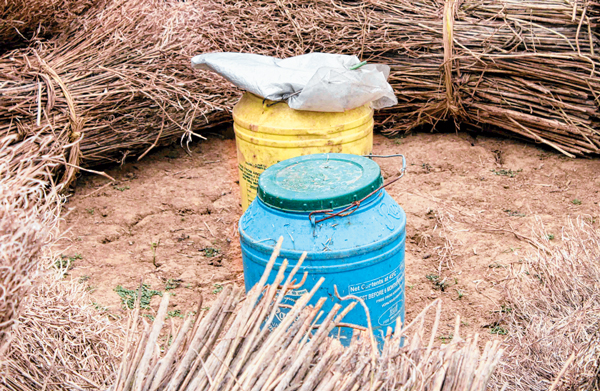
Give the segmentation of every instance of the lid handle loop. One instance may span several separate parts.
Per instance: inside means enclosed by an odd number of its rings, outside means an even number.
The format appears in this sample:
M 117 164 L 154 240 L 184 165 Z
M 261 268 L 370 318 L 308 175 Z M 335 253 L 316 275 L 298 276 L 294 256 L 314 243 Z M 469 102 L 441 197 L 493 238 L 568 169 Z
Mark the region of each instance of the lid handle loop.
M 382 185 L 361 199 L 357 201 L 352 202 L 352 204 L 334 214 L 332 209 L 314 211 L 308 214 L 309 219 L 313 227 L 319 223 L 337 216 L 342 217 L 348 216 L 354 212 L 360 207 L 361 203 L 382 189 L 391 185 L 403 177 L 406 171 L 406 160 L 403 154 L 385 155 L 373 155 L 369 154 L 364 156 L 370 158 L 385 158 L 402 157 L 402 167 L 399 172 L 399 175 L 393 179 Z M 317 220 L 316 217 L 312 217 L 317 214 L 325 214 L 325 217 Z

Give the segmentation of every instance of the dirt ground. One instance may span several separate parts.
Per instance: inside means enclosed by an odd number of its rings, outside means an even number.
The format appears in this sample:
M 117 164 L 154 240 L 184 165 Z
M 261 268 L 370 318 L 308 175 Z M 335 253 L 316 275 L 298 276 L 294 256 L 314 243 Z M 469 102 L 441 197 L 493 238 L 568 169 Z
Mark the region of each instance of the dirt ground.
M 516 141 L 480 136 L 475 139 L 466 134 L 416 134 L 393 139 L 375 135 L 374 154 L 404 153 L 409 164 L 406 176 L 387 190 L 407 212 L 406 279 L 407 320 L 414 318 L 426 304 L 439 297 L 443 303 L 441 339 L 450 338 L 456 314 L 461 316 L 463 334 L 478 332 L 486 339 L 496 333 L 502 334 L 501 324 L 496 323 L 505 307 L 503 285 L 528 251 L 536 250 L 527 241 L 534 236 L 532 230 L 545 225 L 547 245 L 559 242 L 565 219 L 580 216 L 597 222 L 599 214 L 600 160 L 570 159 L 550 151 Z M 65 233 L 63 259 L 71 264 L 67 276 L 86 285 L 98 310 L 117 319 L 126 314 L 116 288 L 136 289 L 142 279 L 153 290 L 175 292 L 171 314 L 175 319 L 196 308 L 199 296 L 203 296 L 203 307 L 208 307 L 225 282 L 244 283 L 237 224 L 241 212 L 234 140 L 211 136 L 207 140 L 192 146 L 190 155 L 178 146 L 157 150 L 143 160 L 106 170 L 117 182 L 95 175 L 83 175 L 66 206 L 69 211 L 62 226 Z M 386 178 L 393 177 L 398 173 L 398 160 L 378 160 Z M 152 315 L 159 302 L 155 296 L 147 314 Z

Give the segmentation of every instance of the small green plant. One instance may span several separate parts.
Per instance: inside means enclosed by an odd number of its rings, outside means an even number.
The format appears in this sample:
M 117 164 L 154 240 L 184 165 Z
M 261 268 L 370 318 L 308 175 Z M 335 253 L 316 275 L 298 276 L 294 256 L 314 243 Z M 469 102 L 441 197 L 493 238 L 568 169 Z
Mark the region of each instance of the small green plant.
M 73 265 L 75 261 L 83 258 L 81 254 L 76 254 L 72 256 L 63 255 L 61 254 L 59 258 L 56 260 L 54 264 L 55 268 L 64 272 L 65 275 L 68 270 L 72 269 Z
M 446 335 L 440 335 L 438 338 L 444 342 L 446 342 L 453 339 L 453 335 L 454 334 L 450 333 Z
M 158 242 L 153 242 L 151 243 L 151 247 L 153 259 L 153 265 L 156 267 L 158 267 L 156 263 L 156 251 L 157 249 L 160 244 L 160 240 L 159 238 Z
M 395 144 L 398 145 L 402 144 L 402 140 L 400 138 L 396 138 L 394 141 Z
M 502 169 L 498 170 L 492 169 L 491 172 L 492 172 L 496 175 L 502 176 L 506 176 L 512 178 L 516 177 L 518 174 L 518 173 L 522 172 L 522 169 L 517 169 L 519 170 L 514 171 L 510 169 L 506 170 L 507 169 Z
M 132 290 L 124 288 L 119 285 L 113 290 L 118 294 L 121 299 L 123 307 L 126 309 L 134 309 L 136 300 L 138 295 L 138 290 Z M 148 284 L 142 284 L 141 291 L 140 308 L 145 309 L 150 309 L 150 304 L 152 297 L 157 295 L 162 297 L 162 292 L 156 290 L 152 290 Z
M 426 276 L 427 279 L 433 283 L 434 289 L 438 289 L 442 291 L 443 292 L 450 286 L 446 279 L 440 280 L 440 276 L 433 274 L 431 274 Z M 455 282 L 456 284 L 456 280 L 455 278 Z
M 505 209 L 504 212 L 506 212 L 509 216 L 514 217 L 524 217 L 527 215 L 518 211 L 514 211 L 510 209 Z
M 210 310 L 210 306 L 204 306 L 206 307 L 202 307 L 201 310 L 202 311 L 206 311 Z
M 555 239 L 555 235 L 553 234 L 547 234 L 546 237 L 548 240 L 553 240 Z
M 431 165 L 427 163 L 423 163 L 422 166 L 422 167 L 427 173 L 431 172 L 432 168 Z
M 78 281 L 80 282 L 78 283 L 83 283 L 89 280 L 90 278 L 90 276 L 86 275 L 84 275 L 80 277 Z
M 512 312 L 512 308 L 503 304 L 501 306 L 501 312 L 504 313 L 510 313 Z
M 544 280 L 543 273 L 541 274 L 535 273 L 533 276 L 537 279 L 538 279 L 540 283 L 544 283 Z
M 490 264 L 487 266 L 490 268 L 506 268 L 507 266 L 498 262 L 494 262 Z
M 574 205 L 581 205 L 582 203 L 582 201 L 576 198 L 571 201 Z
M 220 253 L 220 249 L 212 247 L 206 247 L 206 248 L 199 250 L 204 252 L 204 256 L 208 258 L 211 258 L 216 256 Z
M 104 306 L 101 305 L 94 301 L 93 300 L 92 304 L 96 310 L 100 312 L 104 312 L 108 311 L 108 307 Z
M 95 209 L 96 208 L 86 208 L 86 212 L 90 214 L 90 215 L 94 215 Z
M 426 275 L 426 279 L 427 279 L 432 282 L 435 282 L 439 280 L 439 276 L 435 274 L 429 274 L 431 275 Z
M 178 309 L 171 311 L 169 311 L 167 315 L 167 319 L 175 317 L 184 318 L 183 314 L 180 313 L 182 312 Z
M 92 286 L 88 285 L 85 289 L 85 291 L 91 294 L 98 288 L 96 286 Z
M 169 335 L 167 340 L 166 336 L 164 337 L 166 340 L 166 347 L 170 347 L 173 341 L 173 336 L 171 335 Z M 164 352 L 165 348 L 165 346 L 160 346 L 161 352 Z
M 147 317 L 149 319 L 151 320 L 149 321 L 154 321 L 155 319 L 155 317 L 153 315 L 149 314 L 142 314 L 142 316 Z
M 223 285 L 216 283 L 214 285 L 213 294 L 217 294 L 223 291 Z
M 114 186 L 114 189 L 122 192 L 126 190 L 128 190 L 131 188 L 127 185 L 125 186 Z
M 502 326 L 496 325 L 491 328 L 490 331 L 491 334 L 504 335 L 508 334 L 508 331 L 504 328 Z
M 177 279 L 168 279 L 165 286 L 165 291 L 168 291 L 180 287 L 182 281 Z
M 77 253 L 72 256 L 68 257 L 68 258 L 70 262 L 75 262 L 73 261 L 77 260 L 83 259 L 83 256 L 80 254 Z
M 458 289 L 454 289 L 457 291 L 458 296 L 458 300 L 462 299 L 465 295 L 466 294 L 462 291 Z

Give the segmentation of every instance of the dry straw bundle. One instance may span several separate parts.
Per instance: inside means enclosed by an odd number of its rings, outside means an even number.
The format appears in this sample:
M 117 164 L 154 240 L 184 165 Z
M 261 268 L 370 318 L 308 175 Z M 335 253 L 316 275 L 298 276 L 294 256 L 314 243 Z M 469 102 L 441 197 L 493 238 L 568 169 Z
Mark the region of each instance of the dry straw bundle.
M 201 129 L 229 120 L 223 104 L 232 101 L 236 93 L 225 84 L 192 70 L 188 61 L 196 49 L 210 47 L 211 43 L 198 35 L 197 30 L 210 21 L 210 12 L 199 2 L 130 1 L 116 0 L 103 7 L 90 12 L 78 20 L 78 26 L 50 41 L 30 49 L 11 52 L 0 58 L 0 134 L 10 143 L 18 143 L 34 134 L 53 135 L 57 156 L 65 156 L 66 168 L 65 182 L 71 181 L 77 165 L 92 166 L 112 162 L 121 162 L 128 156 L 142 155 L 154 146 L 170 143 L 185 134 L 189 140 Z
M 51 137 L 43 138 L 32 137 L 16 146 L 0 145 L 0 356 L 10 342 L 9 333 L 19 316 L 25 299 L 30 291 L 39 270 L 39 261 L 45 252 L 45 247 L 52 243 L 57 233 L 58 217 L 62 201 L 55 188 L 48 185 L 53 164 L 46 159 L 44 152 L 53 141 Z M 20 154 L 21 149 L 30 152 Z M 14 158 L 19 154 L 19 159 Z
M 406 327 L 398 325 L 393 336 L 390 328 L 381 355 L 370 330 L 353 339 L 349 347 L 345 348 L 335 339 L 328 336 L 358 302 L 354 301 L 344 309 L 337 303 L 327 315 L 320 311 L 326 299 L 322 297 L 314 307 L 306 305 L 324 279 L 308 292 L 299 298 L 279 326 L 271 330 L 269 326 L 278 312 L 283 297 L 288 290 L 298 288 L 293 277 L 298 268 L 294 268 L 284 282 L 285 262 L 279 270 L 273 285 L 264 285 L 279 252 L 280 240 L 262 278 L 242 301 L 242 291 L 236 285 L 227 285 L 208 312 L 187 318 L 178 331 L 172 331 L 165 339 L 173 342 L 161 355 L 157 345 L 168 307 L 169 295 L 164 296 L 153 325 L 143 324 L 143 331 L 138 329 L 139 317 L 137 312 L 131 319 L 124 356 L 113 391 L 134 390 L 249 390 L 354 391 L 363 389 L 378 390 L 484 390 L 502 354 L 498 341 L 487 343 L 482 353 L 479 349 L 477 337 L 461 339 L 458 334 L 459 319 L 451 344 L 434 347 L 441 308 L 439 301 L 433 302 Z M 437 311 L 429 340 L 425 338 L 424 323 L 427 311 L 437 303 Z
M 402 133 L 423 125 L 433 125 L 448 119 L 545 144 L 569 156 L 600 153 L 600 63 L 597 26 L 600 13 L 600 3 L 596 1 L 540 0 L 482 0 L 476 1 L 444 0 L 373 0 L 342 4 L 325 0 L 302 2 L 284 0 L 243 2 L 215 0 L 222 9 L 222 19 L 213 27 L 221 30 L 214 38 L 226 51 L 249 51 L 280 56 L 316 51 L 358 53 L 366 60 L 389 64 L 392 68 L 391 80 L 400 104 L 379 114 L 388 134 Z
M 41 38 L 58 34 L 79 16 L 86 11 L 95 3 L 100 3 L 96 0 L 23 0 L 5 0 L 0 3 L 0 51 L 24 45 L 36 38 Z
M 514 270 L 514 278 L 508 289 L 509 311 L 504 312 L 502 321 L 507 322 L 509 332 L 507 357 L 499 368 L 496 381 L 500 385 L 508 383 L 507 390 L 540 390 L 557 389 L 580 390 L 598 390 L 600 386 L 600 232 L 588 222 L 579 220 L 568 222 L 562 233 L 561 244 L 552 246 L 542 228 L 536 241 L 539 252 L 527 258 L 520 268 Z
M 92 306 L 83 285 L 75 281 L 69 282 L 59 279 L 60 275 L 47 274 L 40 282 L 34 292 L 25 303 L 18 325 L 13 332 L 13 339 L 7 351 L 0 373 L 0 389 L 17 391 L 107 389 L 115 379 L 113 375 L 117 368 L 124 336 L 124 330 Z
M 59 37 L 33 48 L 9 53 L 0 59 L 0 131 L 13 144 L 40 132 L 54 136 L 57 158 L 66 157 L 64 183 L 72 180 L 77 166 L 93 166 L 143 155 L 152 147 L 172 142 L 184 134 L 188 140 L 202 129 L 230 120 L 227 111 L 238 97 L 227 82 L 189 67 L 191 55 L 209 51 L 248 51 L 283 57 L 313 51 L 356 53 L 369 60 L 391 64 L 391 80 L 401 104 L 380 114 L 380 121 L 390 135 L 452 118 L 464 123 L 544 143 L 570 156 L 597 153 L 600 147 L 597 68 L 598 56 L 596 25 L 599 13 L 598 2 L 536 1 L 364 1 L 353 7 L 323 0 L 310 2 L 254 1 L 250 3 L 212 0 L 187 2 L 133 1 L 115 0 L 88 12 Z
M 105 319 L 92 307 L 81 285 L 59 281 L 48 270 L 58 259 L 54 259 L 51 247 L 57 240 L 63 197 L 59 195 L 60 187 L 54 186 L 51 173 L 59 162 L 56 158 L 52 135 L 33 135 L 20 143 L 0 146 L 0 388 L 10 390 L 51 390 L 105 385 L 115 378 L 110 377 L 119 352 L 119 327 Z
M 190 68 L 188 59 L 194 54 L 210 51 L 248 51 L 283 57 L 313 51 L 359 53 L 363 58 L 392 65 L 391 80 L 401 104 L 380 114 L 380 121 L 390 135 L 452 118 L 460 122 L 544 143 L 570 156 L 597 153 L 600 147 L 597 66 L 598 2 L 536 1 L 368 1 L 349 6 L 321 0 L 311 2 L 255 1 L 248 3 L 235 1 L 150 2 L 116 0 L 92 10 L 57 38 L 35 48 L 13 52 L 0 59 L 0 131 L 15 142 L 42 131 L 55 137 L 58 156 L 66 156 L 66 180 L 72 180 L 76 165 L 93 166 L 144 154 L 154 146 L 170 143 L 182 135 L 189 137 L 200 130 L 230 120 L 226 111 L 237 99 L 236 93 L 222 80 Z

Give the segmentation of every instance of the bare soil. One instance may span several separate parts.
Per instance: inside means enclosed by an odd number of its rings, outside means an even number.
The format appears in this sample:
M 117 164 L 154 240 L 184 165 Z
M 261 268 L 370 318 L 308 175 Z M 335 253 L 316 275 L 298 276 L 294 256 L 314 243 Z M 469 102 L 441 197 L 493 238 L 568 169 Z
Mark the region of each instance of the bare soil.
M 466 134 L 417 134 L 393 139 L 375 135 L 374 154 L 404 153 L 409 164 L 407 176 L 386 189 L 407 212 L 406 279 L 406 316 L 409 321 L 427 304 L 438 297 L 443 301 L 442 336 L 450 338 L 456 315 L 460 315 L 463 333 L 480 333 L 486 339 L 502 331 L 500 320 L 503 311 L 507 311 L 502 283 L 511 277 L 511 269 L 519 266 L 527 251 L 536 250 L 529 243 L 533 230 L 545 226 L 548 245 L 559 242 L 565 219 L 579 217 L 597 221 L 600 214 L 600 160 L 569 159 L 550 151 L 516 141 L 479 136 L 477 140 Z M 192 145 L 190 155 L 178 146 L 158 150 L 143 160 L 105 170 L 117 183 L 96 175 L 83 175 L 66 206 L 69 211 L 64 223 L 65 240 L 62 254 L 73 261 L 67 276 L 86 284 L 99 311 L 116 318 L 126 314 L 115 288 L 136 289 L 141 279 L 153 289 L 175 293 L 171 315 L 177 317 L 195 309 L 200 293 L 204 300 L 203 306 L 210 306 L 223 283 L 233 281 L 243 284 L 243 276 L 237 222 L 241 214 L 235 146 L 235 140 L 211 136 L 208 140 Z M 398 159 L 380 159 L 385 178 L 397 176 L 399 166 Z M 155 310 L 158 302 L 156 297 L 152 303 Z

